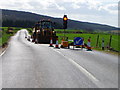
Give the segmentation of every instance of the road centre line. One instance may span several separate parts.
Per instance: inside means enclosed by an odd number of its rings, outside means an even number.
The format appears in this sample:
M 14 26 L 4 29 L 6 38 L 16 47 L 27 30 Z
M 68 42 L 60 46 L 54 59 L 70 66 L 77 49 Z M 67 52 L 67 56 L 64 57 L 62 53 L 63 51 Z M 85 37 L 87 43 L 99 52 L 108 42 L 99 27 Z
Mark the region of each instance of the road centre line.
M 100 81 L 93 75 L 90 72 L 80 65 L 81 65 L 75 62 L 74 60 L 64 55 L 59 51 L 58 50 L 55 50 L 53 49 L 54 51 L 58 52 L 61 55 L 66 58 L 66 59 L 69 60 L 70 62 L 77 67 L 79 70 L 82 71 L 87 77 L 93 81 L 93 80 L 97 82 Z M 52 48 L 51 48 L 52 49 Z

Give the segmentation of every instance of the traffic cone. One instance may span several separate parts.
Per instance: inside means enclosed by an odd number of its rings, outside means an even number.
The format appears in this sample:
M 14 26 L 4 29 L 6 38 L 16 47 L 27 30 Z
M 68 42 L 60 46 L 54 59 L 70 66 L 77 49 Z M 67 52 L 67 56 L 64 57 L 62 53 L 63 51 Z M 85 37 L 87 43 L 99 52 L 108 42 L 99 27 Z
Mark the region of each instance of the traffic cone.
M 52 38 L 50 38 L 50 43 L 49 47 L 54 47 L 53 44 Z
M 91 46 L 91 42 L 89 37 L 87 47 L 87 51 L 92 51 Z
M 57 37 L 56 42 L 55 48 L 59 48 L 58 39 Z

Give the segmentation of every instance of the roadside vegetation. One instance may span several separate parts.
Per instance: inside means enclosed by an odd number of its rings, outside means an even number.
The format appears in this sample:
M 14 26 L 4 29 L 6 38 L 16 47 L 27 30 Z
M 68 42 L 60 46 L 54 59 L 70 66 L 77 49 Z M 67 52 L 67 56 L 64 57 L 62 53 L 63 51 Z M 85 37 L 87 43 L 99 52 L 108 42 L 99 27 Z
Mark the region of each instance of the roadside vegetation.
M 8 28 L 10 27 L 0 27 L 0 46 L 5 47 L 6 44 L 7 46 L 8 41 L 12 35 L 13 36 L 18 30 L 22 29 L 23 28 L 11 27 L 13 29 L 13 33 L 8 33 Z
M 31 28 L 26 28 L 28 31 L 31 36 L 32 34 L 33 29 Z
M 66 34 L 65 32 L 65 37 L 68 37 L 69 44 L 71 42 L 73 42 L 75 36 L 76 37 L 80 37 L 84 38 L 84 41 L 87 45 L 87 41 L 90 36 L 91 38 L 91 45 L 93 48 L 94 49 L 101 50 L 102 46 L 102 40 L 104 37 L 104 46 L 106 50 L 109 45 L 110 41 L 110 37 L 112 34 L 111 45 L 111 49 L 114 51 L 120 52 L 120 44 L 118 39 L 120 38 L 120 34 L 119 36 L 118 33 L 112 33 L 103 31 L 105 32 L 88 32 L 81 30 L 77 31 L 79 30 L 65 30 Z M 57 36 L 59 36 L 59 43 L 61 43 L 61 39 L 62 40 L 64 36 L 63 32 L 64 34 L 64 30 L 56 29 L 55 31 L 57 32 Z M 99 35 L 99 38 L 97 47 L 96 47 L 98 35 Z

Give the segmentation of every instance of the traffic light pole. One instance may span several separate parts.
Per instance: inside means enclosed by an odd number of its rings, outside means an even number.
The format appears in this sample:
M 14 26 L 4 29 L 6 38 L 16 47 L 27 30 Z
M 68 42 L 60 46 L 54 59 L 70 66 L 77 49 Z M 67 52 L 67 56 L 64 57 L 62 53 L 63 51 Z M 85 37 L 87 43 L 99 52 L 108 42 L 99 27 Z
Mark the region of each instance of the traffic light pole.
M 65 39 L 65 29 L 67 29 L 67 19 L 68 21 L 67 15 L 64 15 L 63 17 L 63 21 L 64 33 L 64 41 Z
M 64 30 L 64 41 L 65 39 L 65 28 Z

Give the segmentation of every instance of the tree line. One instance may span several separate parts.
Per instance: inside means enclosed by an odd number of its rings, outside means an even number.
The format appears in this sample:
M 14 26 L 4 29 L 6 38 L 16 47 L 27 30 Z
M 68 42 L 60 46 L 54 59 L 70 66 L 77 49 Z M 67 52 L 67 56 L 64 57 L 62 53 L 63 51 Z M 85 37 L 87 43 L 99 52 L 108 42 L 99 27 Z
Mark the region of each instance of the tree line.
M 25 20 L 27 21 L 21 20 L 15 20 L 17 21 L 9 20 L 3 20 L 2 22 L 2 26 L 5 27 L 17 27 L 30 28 L 33 26 L 34 26 L 35 22 L 33 21 L 29 21 Z
M 30 28 L 34 27 L 34 26 L 36 22 L 35 21 L 23 20 L 3 20 L 2 23 L 2 27 L 19 27 L 26 28 Z M 60 24 L 56 22 L 53 23 L 56 23 L 52 26 L 56 29 L 62 29 L 63 26 Z

